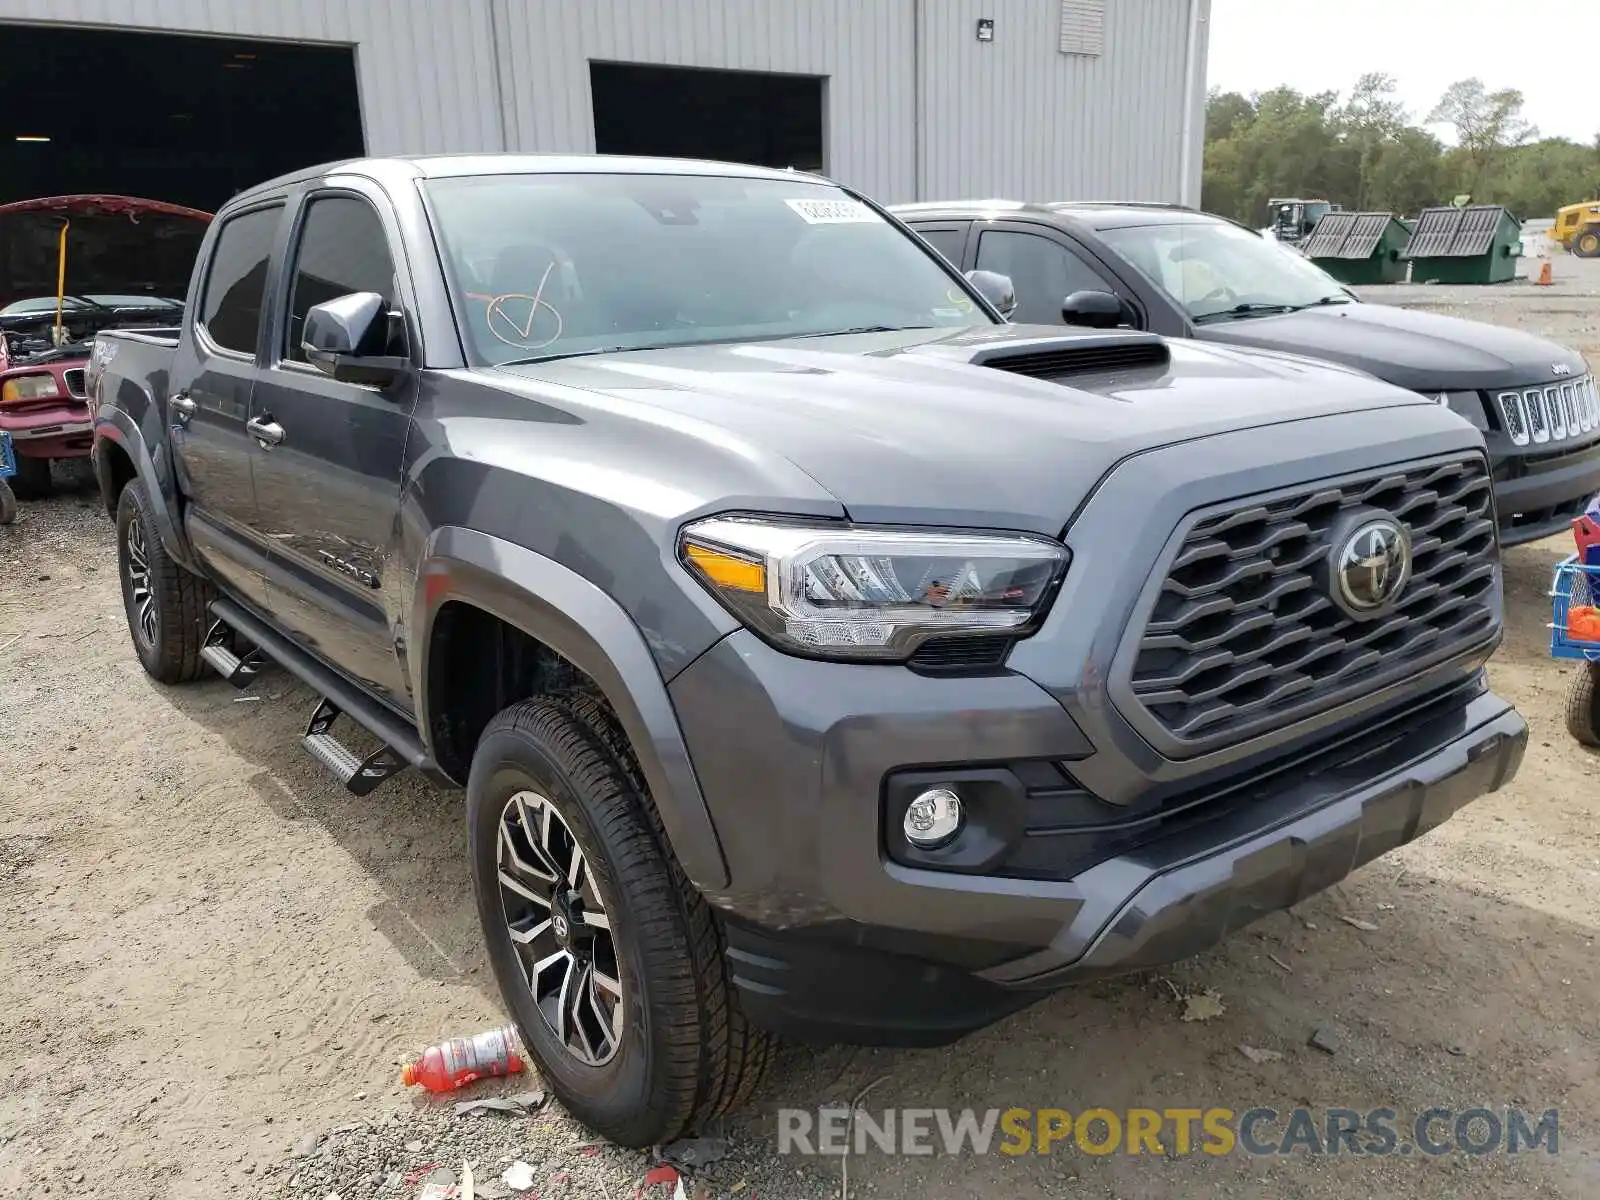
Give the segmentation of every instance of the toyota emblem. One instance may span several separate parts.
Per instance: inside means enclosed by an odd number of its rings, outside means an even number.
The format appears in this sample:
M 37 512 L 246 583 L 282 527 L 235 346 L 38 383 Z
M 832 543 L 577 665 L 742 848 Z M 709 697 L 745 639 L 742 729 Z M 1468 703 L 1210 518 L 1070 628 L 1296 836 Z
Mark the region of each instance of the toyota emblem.
M 1335 598 L 1352 616 L 1366 616 L 1385 608 L 1397 599 L 1409 581 L 1412 565 L 1410 540 L 1407 530 L 1391 517 L 1373 517 L 1359 524 L 1339 546 L 1333 560 L 1333 579 Z

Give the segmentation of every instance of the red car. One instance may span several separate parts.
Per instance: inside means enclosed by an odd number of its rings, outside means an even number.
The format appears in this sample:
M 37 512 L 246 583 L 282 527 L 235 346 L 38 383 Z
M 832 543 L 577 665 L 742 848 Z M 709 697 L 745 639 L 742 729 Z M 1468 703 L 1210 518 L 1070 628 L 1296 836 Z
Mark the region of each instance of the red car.
M 24 498 L 48 492 L 51 460 L 87 456 L 93 443 L 85 383 L 85 368 L 95 334 L 109 328 L 176 325 L 181 317 L 189 272 L 212 214 L 172 204 L 126 196 L 81 195 L 42 198 L 0 205 L 0 430 L 11 434 L 18 469 L 11 485 Z

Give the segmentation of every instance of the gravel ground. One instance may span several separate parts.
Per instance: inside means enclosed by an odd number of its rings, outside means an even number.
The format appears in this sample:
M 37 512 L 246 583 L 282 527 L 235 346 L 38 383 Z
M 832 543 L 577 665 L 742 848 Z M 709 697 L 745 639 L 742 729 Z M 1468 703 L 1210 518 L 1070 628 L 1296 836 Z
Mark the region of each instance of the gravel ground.
M 110 524 L 89 492 L 63 477 L 61 493 L 0 530 L 0 1031 L 0 1195 L 211 1200 L 218 1196 L 414 1200 L 472 1170 L 478 1196 L 496 1196 L 511 1162 L 528 1163 L 538 1198 L 632 1197 L 655 1159 L 598 1145 L 551 1102 L 532 1115 L 454 1116 L 453 1097 L 437 1101 L 400 1088 L 397 1066 L 426 1042 L 492 1027 L 503 1019 L 475 934 L 457 797 L 404 777 L 359 802 L 336 790 L 295 747 L 314 698 L 281 673 L 267 674 L 244 696 L 219 681 L 165 690 L 146 680 L 129 649 L 115 581 Z M 686 1195 L 800 1198 L 842 1195 L 840 1162 L 776 1154 L 776 1109 L 847 1104 L 872 1085 L 867 1107 L 1277 1107 L 1561 1107 L 1560 1155 L 1259 1159 L 1231 1156 L 852 1157 L 848 1193 L 890 1200 L 989 1196 L 1414 1198 L 1600 1195 L 1600 975 L 1593 944 L 1600 921 L 1600 761 L 1567 739 L 1561 721 L 1568 672 L 1545 654 L 1546 587 L 1559 540 L 1507 553 L 1508 638 L 1490 673 L 1534 727 L 1528 760 L 1514 784 L 1290 913 L 1271 917 L 1171 971 L 1071 989 L 947 1050 L 912 1052 L 789 1048 L 750 1112 L 704 1134 L 727 1139 L 727 1156 L 694 1173 Z M 1600 264 L 1558 261 L 1558 288 L 1393 288 L 1373 297 L 1531 328 L 1600 355 Z M 526 1092 L 540 1085 L 530 1075 L 473 1090 L 472 1097 Z M 1220 998 L 1209 1020 L 1184 1021 L 1191 995 Z M 1332 1054 L 1307 1045 L 1321 1028 Z

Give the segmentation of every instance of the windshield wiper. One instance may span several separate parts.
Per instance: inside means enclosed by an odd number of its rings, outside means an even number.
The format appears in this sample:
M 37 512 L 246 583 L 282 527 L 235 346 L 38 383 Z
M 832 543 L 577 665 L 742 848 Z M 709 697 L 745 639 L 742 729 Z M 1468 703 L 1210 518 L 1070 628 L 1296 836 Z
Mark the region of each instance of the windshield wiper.
M 1239 304 L 1227 309 L 1200 315 L 1193 318 L 1194 323 L 1198 325 L 1216 320 L 1231 319 L 1253 316 L 1277 314 L 1298 311 L 1301 306 L 1282 304 L 1249 302 Z
M 1352 299 L 1347 295 L 1336 294 L 1322 297 L 1317 300 L 1305 305 L 1298 306 L 1299 310 L 1313 307 L 1343 305 L 1353 303 Z
M 931 329 L 940 327 L 925 325 L 893 326 L 886 325 L 867 325 L 835 330 L 829 330 L 790 335 L 794 339 L 895 332 Z
M 658 347 L 606 346 L 592 349 L 577 350 L 499 361 L 491 364 L 498 367 L 539 364 L 573 358 L 600 355 L 641 349 L 663 348 Z

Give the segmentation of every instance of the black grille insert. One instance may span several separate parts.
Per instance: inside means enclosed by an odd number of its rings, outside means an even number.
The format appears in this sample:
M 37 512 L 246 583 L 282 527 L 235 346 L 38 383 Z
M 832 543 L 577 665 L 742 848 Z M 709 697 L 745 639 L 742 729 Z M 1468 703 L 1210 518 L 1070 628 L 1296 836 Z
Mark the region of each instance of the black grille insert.
M 1003 664 L 1013 645 L 1013 639 L 986 635 L 969 636 L 952 635 L 932 639 L 922 644 L 907 663 L 914 669 L 927 674 L 960 673 L 976 673 L 998 670 Z
M 1194 752 L 1246 739 L 1398 679 L 1489 639 L 1497 627 L 1495 535 L 1489 474 L 1482 458 L 1407 465 L 1386 472 L 1326 482 L 1193 515 L 1139 641 L 1130 683 L 1135 699 L 1155 725 Z M 1408 527 L 1412 541 L 1413 575 L 1395 606 L 1376 620 L 1354 621 L 1332 601 L 1326 575 L 1332 540 L 1352 511 L 1384 511 Z
M 86 380 L 86 372 L 84 368 L 69 368 L 63 372 L 63 378 L 69 393 L 76 398 L 83 399 L 87 397 Z

